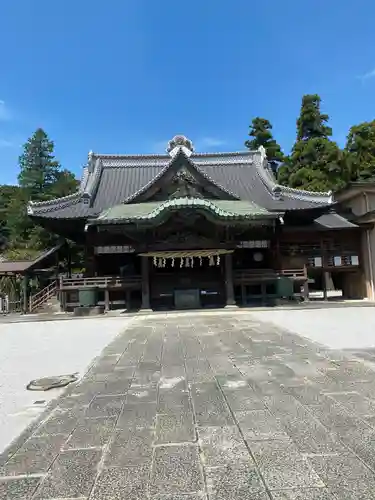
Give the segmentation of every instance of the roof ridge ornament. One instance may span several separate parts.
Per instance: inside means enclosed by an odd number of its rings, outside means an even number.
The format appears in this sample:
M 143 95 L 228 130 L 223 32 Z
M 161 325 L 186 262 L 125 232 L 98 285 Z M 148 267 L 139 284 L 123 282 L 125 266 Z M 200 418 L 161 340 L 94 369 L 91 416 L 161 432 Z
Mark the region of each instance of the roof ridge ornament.
M 267 157 L 266 150 L 263 145 L 260 145 L 258 149 L 259 154 L 260 153 L 262 163 Z
M 173 158 L 181 149 L 188 158 L 193 154 L 194 150 L 192 141 L 183 135 L 175 135 L 169 142 L 166 151 Z

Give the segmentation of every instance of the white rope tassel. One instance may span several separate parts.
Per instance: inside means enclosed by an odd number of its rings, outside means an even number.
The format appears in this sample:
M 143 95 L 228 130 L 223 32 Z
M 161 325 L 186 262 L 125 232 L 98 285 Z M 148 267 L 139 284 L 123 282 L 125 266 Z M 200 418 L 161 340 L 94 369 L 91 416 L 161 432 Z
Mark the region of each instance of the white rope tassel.
M 181 259 L 180 257 L 180 268 L 184 267 L 183 266 L 183 262 L 184 262 L 182 257 Z
M 154 255 L 153 260 L 153 264 L 156 268 L 157 266 L 157 259 Z
M 191 257 L 190 262 L 190 267 L 193 268 L 194 266 L 194 259 L 195 258 Z
M 217 256 L 217 260 L 216 263 L 218 267 L 220 264 L 220 256 Z
M 199 260 L 199 261 L 201 267 L 203 263 L 202 258 L 200 255 Z
M 172 258 L 171 263 L 171 267 L 174 267 L 175 265 L 175 260 L 176 259 Z
M 164 269 L 166 266 L 166 258 L 163 259 L 163 265 L 162 263 Z
M 190 266 L 189 259 L 187 256 L 185 262 L 185 267 L 189 267 Z

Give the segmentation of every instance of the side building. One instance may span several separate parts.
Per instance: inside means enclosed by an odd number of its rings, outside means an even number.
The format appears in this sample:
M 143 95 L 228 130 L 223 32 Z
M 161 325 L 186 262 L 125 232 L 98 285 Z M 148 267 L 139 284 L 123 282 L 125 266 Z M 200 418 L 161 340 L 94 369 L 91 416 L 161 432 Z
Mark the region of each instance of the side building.
M 70 196 L 41 203 L 29 202 L 28 213 L 37 223 L 65 238 L 85 247 L 85 277 L 61 280 L 65 308 L 73 305 L 78 287 L 93 285 L 101 290 L 99 299 L 107 309 L 117 306 L 152 308 L 210 307 L 272 303 L 279 296 L 303 295 L 308 298 L 308 288 L 322 290 L 325 298 L 332 287 L 341 289 L 346 298 L 363 298 L 367 292 L 363 258 L 364 227 L 352 220 L 352 213 L 336 202 L 331 193 L 312 193 L 278 185 L 268 164 L 264 148 L 255 151 L 220 153 L 196 153 L 190 140 L 183 136 L 175 136 L 168 144 L 166 155 L 112 155 L 89 153 L 78 192 Z

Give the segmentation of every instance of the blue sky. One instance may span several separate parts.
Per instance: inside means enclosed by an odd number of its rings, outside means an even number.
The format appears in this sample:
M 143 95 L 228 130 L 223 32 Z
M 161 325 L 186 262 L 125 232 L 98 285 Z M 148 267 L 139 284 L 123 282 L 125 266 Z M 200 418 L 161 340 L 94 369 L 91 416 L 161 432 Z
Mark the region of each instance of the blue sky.
M 242 150 L 252 116 L 263 116 L 273 123 L 275 136 L 287 152 L 295 138 L 295 123 L 303 93 L 319 93 L 323 100 L 323 110 L 330 114 L 335 137 L 342 145 L 350 125 L 375 118 L 375 39 L 374 34 L 375 2 L 371 0 L 315 0 L 309 3 L 298 0 L 265 0 L 258 2 L 247 0 L 191 0 L 184 2 L 165 0 L 80 0 L 48 1 L 12 0 L 2 2 L 0 9 L 1 22 L 0 39 L 0 183 L 15 182 L 18 170 L 17 163 L 20 147 L 38 126 L 43 127 L 55 142 L 57 157 L 63 165 L 79 175 L 89 150 L 105 153 L 141 153 L 162 152 L 169 138 L 178 133 L 186 134 L 200 151 Z

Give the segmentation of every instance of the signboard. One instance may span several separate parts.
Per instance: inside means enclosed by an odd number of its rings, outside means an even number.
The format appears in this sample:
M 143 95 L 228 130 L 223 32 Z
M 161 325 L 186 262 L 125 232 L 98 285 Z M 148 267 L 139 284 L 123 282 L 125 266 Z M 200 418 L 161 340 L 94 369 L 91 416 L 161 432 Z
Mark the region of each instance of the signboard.
M 95 254 L 117 254 L 128 253 L 132 253 L 136 250 L 134 248 L 128 245 L 120 245 L 116 246 L 101 246 L 95 247 Z

